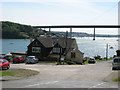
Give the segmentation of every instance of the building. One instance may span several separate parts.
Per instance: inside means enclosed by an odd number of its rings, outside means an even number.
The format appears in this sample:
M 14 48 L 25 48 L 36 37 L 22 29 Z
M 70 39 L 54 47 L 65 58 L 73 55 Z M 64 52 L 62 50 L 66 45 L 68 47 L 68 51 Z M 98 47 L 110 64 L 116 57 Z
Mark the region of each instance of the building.
M 27 55 L 32 55 L 36 56 L 40 59 L 42 60 L 44 58 L 51 57 L 49 56 L 53 57 L 53 56 L 57 58 L 58 57 L 59 58 L 64 57 L 67 55 L 67 59 L 69 57 L 68 53 L 69 53 L 73 50 L 75 49 L 79 51 L 78 48 L 76 40 L 73 38 L 69 38 L 61 37 L 57 38 L 59 37 L 39 37 L 37 38 L 31 42 L 28 46 L 27 53 Z M 79 55 L 82 56 L 83 59 L 83 55 Z M 76 60 L 78 58 L 77 56 Z M 69 60 L 71 57 L 70 55 L 70 57 Z M 59 56 L 61 57 L 59 57 L 57 56 Z M 79 58 L 78 60 L 80 60 Z
M 79 64 L 82 64 L 83 62 L 84 53 L 81 52 L 81 51 L 77 49 L 72 49 L 74 50 L 69 51 L 66 56 L 66 59 L 69 60 L 73 61 Z

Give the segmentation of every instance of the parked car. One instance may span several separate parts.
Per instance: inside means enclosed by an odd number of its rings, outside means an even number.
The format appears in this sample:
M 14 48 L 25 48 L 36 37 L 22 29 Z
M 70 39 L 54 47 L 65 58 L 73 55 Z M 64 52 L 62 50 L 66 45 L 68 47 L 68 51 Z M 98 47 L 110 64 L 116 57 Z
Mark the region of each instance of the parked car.
M 2 58 L 8 60 L 10 63 L 12 60 L 12 55 L 7 55 L 7 54 Z
M 119 69 L 120 69 L 120 57 L 115 57 L 114 59 L 113 57 L 112 66 L 112 70 Z
M 4 59 L 5 55 L 6 54 L 0 54 L 0 59 Z
M 33 64 L 38 63 L 38 58 L 37 58 L 34 56 L 28 56 L 26 59 L 26 64 L 28 64 L 32 63 Z
M 96 62 L 95 58 L 89 58 L 88 63 L 96 63 Z
M 10 62 L 8 60 L 4 59 L 0 59 L 0 70 L 7 69 L 11 68 L 10 67 Z
M 20 56 L 16 56 L 14 57 L 12 62 L 15 63 L 24 63 L 26 59 L 24 57 Z

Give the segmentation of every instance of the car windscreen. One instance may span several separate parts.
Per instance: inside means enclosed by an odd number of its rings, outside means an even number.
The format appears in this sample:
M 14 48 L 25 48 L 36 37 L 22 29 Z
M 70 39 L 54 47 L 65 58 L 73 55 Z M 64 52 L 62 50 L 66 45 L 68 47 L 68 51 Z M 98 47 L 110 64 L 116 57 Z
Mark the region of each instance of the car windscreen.
M 120 59 L 114 59 L 114 62 L 117 63 L 119 62 L 120 64 Z
M 2 62 L 2 60 L 0 60 L 0 65 Z
M 33 59 L 35 57 L 27 57 L 27 59 Z

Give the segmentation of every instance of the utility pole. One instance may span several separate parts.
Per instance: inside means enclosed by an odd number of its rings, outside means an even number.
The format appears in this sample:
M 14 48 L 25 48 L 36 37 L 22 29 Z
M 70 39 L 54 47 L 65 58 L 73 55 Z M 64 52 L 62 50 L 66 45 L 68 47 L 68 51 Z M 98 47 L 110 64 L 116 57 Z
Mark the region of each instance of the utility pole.
M 108 42 L 106 45 L 106 61 L 108 58 Z
M 66 43 L 66 48 L 65 57 L 67 53 L 67 45 L 68 47 L 67 43 L 68 33 L 68 31 L 66 31 L 66 41 L 65 39 Z

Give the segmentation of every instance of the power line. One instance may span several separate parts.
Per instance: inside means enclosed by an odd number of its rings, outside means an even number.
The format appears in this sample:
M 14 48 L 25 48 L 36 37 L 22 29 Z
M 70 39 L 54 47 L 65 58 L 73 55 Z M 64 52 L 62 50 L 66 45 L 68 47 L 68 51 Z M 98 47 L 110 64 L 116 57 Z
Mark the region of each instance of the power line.
M 118 4 L 117 2 L 114 6 L 103 12 L 94 18 L 90 21 L 89 20 L 90 23 L 94 21 L 98 21 L 96 20 L 101 18 L 106 14 L 111 11 L 118 6 Z

